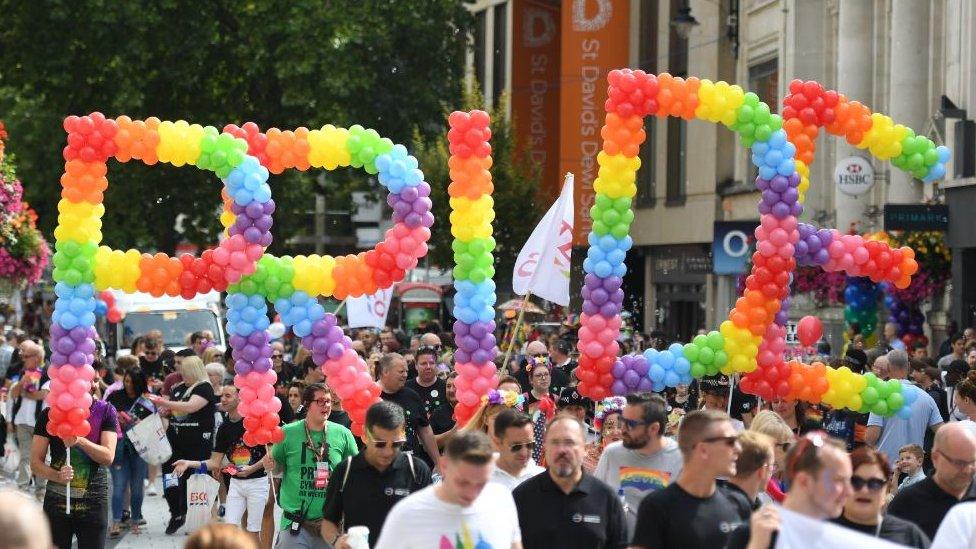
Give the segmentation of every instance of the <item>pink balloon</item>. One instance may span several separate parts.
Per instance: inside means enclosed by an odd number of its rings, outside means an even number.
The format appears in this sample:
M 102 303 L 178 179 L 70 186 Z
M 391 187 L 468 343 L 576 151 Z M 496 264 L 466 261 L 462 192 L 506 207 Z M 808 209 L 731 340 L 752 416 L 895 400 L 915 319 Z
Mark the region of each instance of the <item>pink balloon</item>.
M 801 344 L 808 347 L 813 345 L 822 337 L 822 322 L 818 318 L 811 316 L 806 316 L 801 319 L 797 325 L 797 334 Z
M 460 392 L 459 390 L 458 395 L 458 400 L 467 406 L 472 407 L 476 406 L 480 403 L 480 398 L 474 393 L 470 391 Z
M 268 413 L 268 405 L 266 402 L 256 399 L 250 404 L 249 409 L 251 416 L 262 416 Z
M 77 379 L 68 384 L 68 392 L 76 398 L 87 393 L 90 388 L 90 384 L 86 381 L 82 379 Z
M 273 386 L 265 384 L 258 387 L 257 394 L 257 398 L 264 401 L 268 401 L 274 398 L 275 394 L 275 390 Z
M 78 370 L 74 367 L 69 365 L 65 365 L 57 368 L 57 374 L 60 378 L 65 384 L 69 384 L 78 377 Z
M 479 377 L 473 381 L 472 386 L 474 390 L 477 394 L 486 394 L 491 387 L 489 382 L 484 378 Z
M 272 397 L 268 402 L 268 407 L 269 413 L 276 414 L 281 410 L 282 405 L 280 399 Z
M 771 257 L 777 254 L 776 253 L 777 247 L 771 242 L 767 240 L 760 240 L 757 244 L 757 251 L 762 255 L 766 257 Z

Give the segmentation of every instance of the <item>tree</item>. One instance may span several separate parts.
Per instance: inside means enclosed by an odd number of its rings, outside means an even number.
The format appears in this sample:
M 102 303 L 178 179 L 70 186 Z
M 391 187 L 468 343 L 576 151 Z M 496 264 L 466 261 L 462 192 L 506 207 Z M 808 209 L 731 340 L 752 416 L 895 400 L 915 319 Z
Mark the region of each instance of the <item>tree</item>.
M 503 97 L 491 112 L 491 139 L 493 166 L 491 171 L 494 188 L 493 194 L 495 217 L 492 231 L 497 244 L 494 253 L 496 275 L 494 279 L 499 289 L 510 289 L 515 258 L 548 206 L 539 200 L 540 171 L 524 159 L 527 155 L 517 154 L 520 149 L 516 137 L 514 122 L 507 118 L 507 98 Z M 452 237 L 450 230 L 450 208 L 447 190 L 450 180 L 448 165 L 449 155 L 446 130 L 435 140 L 425 140 L 418 131 L 413 142 L 414 153 L 432 189 L 431 196 L 436 223 L 432 228 L 429 259 L 433 265 L 453 266 Z M 477 92 L 466 92 L 464 96 L 464 111 L 484 107 L 484 101 Z
M 63 166 L 60 152 L 66 141 L 61 122 L 66 115 L 100 111 L 111 117 L 124 113 L 138 119 L 150 116 L 217 126 L 253 120 L 263 128 L 363 124 L 394 140 L 406 143 L 415 127 L 427 138 L 443 131 L 441 113 L 457 102 L 463 68 L 464 34 L 470 15 L 461 3 L 451 0 L 298 0 L 178 2 L 111 2 L 103 0 L 30 2 L 0 1 L 0 112 L 17 139 L 21 176 L 34 183 L 24 191 L 40 215 L 40 227 L 50 235 L 56 223 L 57 185 Z M 200 245 L 214 242 L 218 233 L 219 184 L 212 175 L 190 168 L 131 165 L 110 168 L 104 225 L 105 243 L 120 248 L 134 246 L 171 252 L 181 237 Z M 327 191 L 316 186 L 312 174 L 285 173 L 271 179 L 276 203 L 274 251 L 305 222 L 304 213 L 311 193 Z M 344 190 L 362 184 L 364 174 L 355 171 L 330 178 Z M 178 214 L 186 214 L 183 236 L 172 230 Z

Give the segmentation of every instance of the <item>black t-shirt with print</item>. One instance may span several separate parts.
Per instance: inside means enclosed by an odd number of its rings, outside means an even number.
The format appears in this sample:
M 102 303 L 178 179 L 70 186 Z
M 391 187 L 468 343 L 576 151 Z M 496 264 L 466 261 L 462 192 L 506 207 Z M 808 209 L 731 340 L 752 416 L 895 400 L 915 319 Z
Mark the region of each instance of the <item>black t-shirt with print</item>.
M 70 464 L 74 473 L 71 483 L 71 516 L 79 520 L 103 521 L 109 495 L 109 467 L 98 464 L 76 445 L 71 448 Z M 50 465 L 54 470 L 60 470 L 67 463 L 67 451 L 62 439 L 48 433 L 49 409 L 43 409 L 38 418 L 34 434 L 49 439 Z M 55 509 L 62 514 L 66 509 L 66 485 L 58 482 L 48 482 L 44 503 L 45 510 Z M 90 427 L 99 431 L 99 441 L 102 432 L 118 432 L 118 422 L 114 407 L 106 404 L 99 424 Z
M 174 447 L 174 453 L 185 459 L 191 459 L 204 460 L 209 458 L 213 443 L 212 436 L 215 425 L 216 396 L 209 382 L 203 381 L 189 387 L 182 383 L 175 385 L 172 392 L 172 400 L 188 401 L 195 395 L 204 398 L 207 402 L 202 408 L 190 414 L 180 415 L 174 412 L 170 421 L 171 443 Z M 176 452 L 178 447 L 180 451 Z
M 439 435 L 448 431 L 455 426 L 455 421 L 453 415 L 454 407 L 448 403 L 444 403 L 432 411 L 430 415 L 430 424 L 435 435 Z
M 259 462 L 266 455 L 266 448 L 263 444 L 252 447 L 247 446 L 243 441 L 245 430 L 242 419 L 234 421 L 227 418 L 217 430 L 213 450 L 214 452 L 223 454 L 230 463 L 240 470 Z M 267 472 L 262 468 L 244 477 L 234 475 L 233 478 L 246 479 L 265 477 Z
M 648 549 L 692 549 L 724 547 L 730 533 L 745 522 L 741 516 L 739 507 L 724 491 L 717 488 L 710 497 L 700 498 L 687 493 L 677 482 L 663 489 L 652 492 L 643 499 L 639 507 L 632 545 Z
M 422 449 L 422 443 L 419 439 L 418 430 L 429 425 L 429 421 L 422 398 L 412 389 L 405 387 L 396 393 L 391 394 L 384 391 L 381 392 L 381 399 L 396 403 L 404 409 L 406 420 L 406 443 L 402 450 L 406 451 L 414 451 Z
M 439 378 L 435 378 L 435 382 L 429 387 L 424 387 L 415 378 L 407 381 L 406 387 L 412 389 L 420 396 L 424 403 L 424 408 L 429 418 L 434 409 L 446 402 L 446 384 L 445 380 Z

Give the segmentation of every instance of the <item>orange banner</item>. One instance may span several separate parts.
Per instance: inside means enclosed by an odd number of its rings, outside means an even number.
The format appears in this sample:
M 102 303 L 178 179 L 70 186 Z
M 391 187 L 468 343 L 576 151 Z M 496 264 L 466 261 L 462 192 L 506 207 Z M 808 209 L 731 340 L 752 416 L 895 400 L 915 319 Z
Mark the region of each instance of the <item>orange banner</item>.
M 561 20 L 560 133 L 560 174 L 570 171 L 576 174 L 575 197 L 576 214 L 574 232 L 574 245 L 585 246 L 592 224 L 589 210 L 594 201 L 593 183 L 597 175 L 597 155 L 600 149 L 600 129 L 603 123 L 603 112 L 607 91 L 606 75 L 611 70 L 629 65 L 629 0 L 564 0 Z
M 547 204 L 559 194 L 561 178 L 559 173 L 560 81 L 560 0 L 515 0 L 513 4 L 512 65 L 511 104 L 516 127 L 519 148 L 526 153 L 531 164 L 541 170 L 539 199 Z

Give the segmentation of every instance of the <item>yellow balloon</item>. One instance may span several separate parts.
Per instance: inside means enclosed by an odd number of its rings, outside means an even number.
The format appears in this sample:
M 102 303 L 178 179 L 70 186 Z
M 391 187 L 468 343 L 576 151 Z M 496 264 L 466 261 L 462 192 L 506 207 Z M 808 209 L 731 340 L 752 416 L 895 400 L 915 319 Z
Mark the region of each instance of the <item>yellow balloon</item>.
M 166 162 L 178 167 L 188 164 L 194 164 L 199 159 L 201 142 L 205 133 L 218 134 L 217 129 L 210 126 L 205 128 L 198 124 L 191 125 L 185 121 L 181 120 L 175 122 L 167 121 L 161 122 L 158 128 L 159 140 L 157 147 L 157 156 L 161 162 Z
M 309 150 L 308 159 L 311 166 L 332 170 L 351 165 L 351 156 L 347 146 L 349 131 L 345 128 L 338 128 L 329 124 L 318 130 L 310 131 L 308 136 Z
M 297 256 L 293 258 L 294 274 L 292 283 L 295 289 L 303 291 L 312 296 L 332 296 L 336 285 L 333 275 L 336 260 L 331 256 L 325 256 L 311 255 L 309 256 Z

